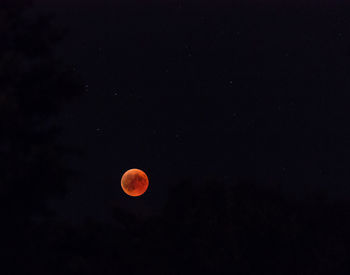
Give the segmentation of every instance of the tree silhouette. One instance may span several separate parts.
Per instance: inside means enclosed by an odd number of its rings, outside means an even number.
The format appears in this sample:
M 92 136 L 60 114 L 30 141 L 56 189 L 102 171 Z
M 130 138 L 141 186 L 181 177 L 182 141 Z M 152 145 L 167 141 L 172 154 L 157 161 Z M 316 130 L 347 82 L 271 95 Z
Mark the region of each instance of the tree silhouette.
M 0 158 L 1 165 L 0 180 L 1 187 L 0 198 L 2 206 L 1 210 L 9 217 L 24 217 L 45 212 L 45 202 L 50 198 L 63 195 L 65 191 L 65 181 L 70 171 L 63 161 L 64 149 L 57 141 L 60 130 L 55 121 L 55 117 L 66 102 L 81 93 L 82 88 L 72 70 L 64 66 L 54 55 L 54 47 L 62 38 L 63 32 L 53 27 L 49 16 L 30 16 L 26 12 L 29 7 L 27 4 L 16 1 L 2 1 L 0 8 L 1 17 L 0 38 L 1 42 L 0 49 Z
M 12 274 L 22 273 L 26 270 L 40 272 L 45 266 L 37 264 L 44 258 L 45 252 L 36 247 L 44 247 L 49 243 L 44 241 L 46 233 L 42 227 L 38 226 L 33 218 L 42 217 L 53 214 L 47 206 L 48 200 L 63 196 L 66 191 L 66 180 L 73 173 L 64 161 L 67 151 L 58 141 L 60 130 L 55 119 L 64 104 L 81 93 L 82 89 L 79 79 L 71 69 L 55 58 L 54 53 L 54 47 L 62 38 L 63 32 L 53 27 L 50 16 L 34 15 L 30 12 L 30 5 L 24 1 L 1 1 L 0 6 L 0 158 L 0 212 L 2 220 L 1 234 L 2 248 L 7 251 L 1 273 Z
M 270 189 L 254 180 L 228 184 L 216 181 L 208 181 L 199 185 L 183 182 L 170 190 L 169 198 L 161 216 L 157 216 L 145 222 L 133 222 L 132 230 L 128 229 L 123 236 L 129 236 L 124 248 L 126 255 L 133 255 L 124 259 L 127 266 L 133 266 L 131 273 L 138 273 L 146 270 L 159 274 L 179 274 L 196 272 L 254 274 L 297 274 L 304 271 L 310 274 L 331 274 L 335 269 L 340 274 L 346 270 L 345 256 L 348 250 L 343 242 L 346 238 L 346 231 L 349 225 L 340 214 L 349 213 L 349 206 L 338 204 L 326 204 L 322 201 L 296 202 L 287 199 L 277 190 Z M 124 215 L 115 215 L 119 222 L 125 219 Z M 336 224 L 342 229 L 336 228 Z

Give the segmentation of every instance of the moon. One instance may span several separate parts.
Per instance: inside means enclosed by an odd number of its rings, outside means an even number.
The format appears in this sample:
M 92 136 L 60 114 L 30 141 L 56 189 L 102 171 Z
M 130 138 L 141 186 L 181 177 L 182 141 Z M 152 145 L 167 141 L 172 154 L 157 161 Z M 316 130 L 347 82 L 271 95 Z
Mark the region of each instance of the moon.
M 121 179 L 121 186 L 124 192 L 128 195 L 133 197 L 137 197 L 140 196 L 145 193 L 148 187 L 149 183 L 146 173 L 139 169 L 133 168 L 135 169 L 130 169 L 126 171 L 123 175 Z

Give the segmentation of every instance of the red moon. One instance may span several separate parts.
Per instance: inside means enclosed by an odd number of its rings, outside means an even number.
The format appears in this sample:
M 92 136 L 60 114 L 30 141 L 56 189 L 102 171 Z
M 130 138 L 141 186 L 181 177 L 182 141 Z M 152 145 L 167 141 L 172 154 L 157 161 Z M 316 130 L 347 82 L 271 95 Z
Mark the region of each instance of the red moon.
M 140 196 L 145 193 L 148 187 L 149 183 L 146 173 L 139 169 L 131 169 L 126 171 L 123 175 L 121 179 L 121 186 L 123 190 L 127 195 L 135 197 Z

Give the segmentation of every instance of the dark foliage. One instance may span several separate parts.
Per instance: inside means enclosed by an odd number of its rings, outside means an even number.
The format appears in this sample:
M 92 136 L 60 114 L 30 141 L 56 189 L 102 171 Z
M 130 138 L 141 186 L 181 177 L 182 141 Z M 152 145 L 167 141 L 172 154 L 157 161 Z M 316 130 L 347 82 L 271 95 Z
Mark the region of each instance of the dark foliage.
M 89 221 L 74 228 L 64 223 L 41 223 L 29 228 L 25 240 L 21 240 L 21 251 L 16 255 L 22 264 L 19 268 L 24 268 L 28 274 L 38 274 L 39 269 L 43 274 L 137 274 L 142 273 L 165 274 L 221 273 L 245 274 L 347 274 L 347 256 L 350 251 L 346 243 L 349 226 L 345 221 L 350 212 L 349 205 L 328 204 L 318 201 L 310 201 L 304 204 L 288 202 L 279 194 L 252 184 L 241 183 L 234 185 L 224 185 L 219 182 L 212 182 L 198 187 L 188 182 L 176 186 L 170 193 L 170 197 L 162 213 L 142 220 L 129 213 L 116 208 L 115 217 L 117 224 L 106 224 Z
M 65 102 L 80 94 L 82 89 L 71 69 L 66 67 L 54 57 L 53 51 L 56 44 L 61 38 L 61 33 L 51 26 L 50 17 L 40 16 L 30 16 L 26 14 L 25 4 L 21 5 L 16 1 L 11 1 L 2 3 L 0 10 L 1 15 L 0 34 L 0 159 L 1 170 L 0 177 L 1 191 L 0 195 L 1 209 L 7 217 L 26 217 L 36 214 L 44 209 L 45 200 L 53 197 L 62 196 L 65 192 L 64 183 L 70 172 L 62 160 L 65 150 L 56 142 L 61 130 L 53 121 Z
M 59 144 L 58 139 L 61 130 L 54 121 L 63 105 L 81 92 L 81 88 L 76 75 L 53 56 L 54 46 L 61 40 L 61 33 L 52 27 L 50 17 L 42 16 L 34 16 L 28 13 L 29 4 L 24 1 L 1 1 L 0 6 L 0 156 L 0 213 L 2 222 L 1 231 L 1 239 L 2 247 L 8 257 L 4 261 L 2 274 L 19 274 L 13 270 L 26 261 L 27 265 L 23 265 L 23 269 L 39 268 L 36 264 L 34 257 L 39 256 L 32 250 L 34 246 L 38 248 L 43 244 L 34 242 L 41 234 L 35 230 L 33 220 L 53 214 L 46 204 L 49 199 L 63 197 L 67 189 L 66 180 L 72 175 L 72 171 L 65 165 L 66 148 Z

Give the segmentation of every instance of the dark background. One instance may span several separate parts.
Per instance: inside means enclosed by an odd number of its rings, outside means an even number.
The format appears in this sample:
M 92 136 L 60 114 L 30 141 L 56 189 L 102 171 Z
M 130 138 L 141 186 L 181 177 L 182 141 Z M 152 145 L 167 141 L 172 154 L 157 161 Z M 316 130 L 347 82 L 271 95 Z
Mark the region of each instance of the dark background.
M 349 194 L 349 124 L 348 111 L 350 75 L 350 8 L 345 1 L 228 1 L 211 2 L 191 1 L 41 1 L 29 5 L 23 1 L 2 1 L 0 8 L 0 120 L 1 194 L 4 246 L 10 258 L 3 267 L 9 274 L 67 274 L 105 274 L 151 272 L 163 274 L 179 274 L 199 272 L 250 274 L 347 274 Z M 120 188 L 120 177 L 129 168 L 140 168 L 146 172 L 150 181 L 149 190 L 139 198 L 127 197 Z

